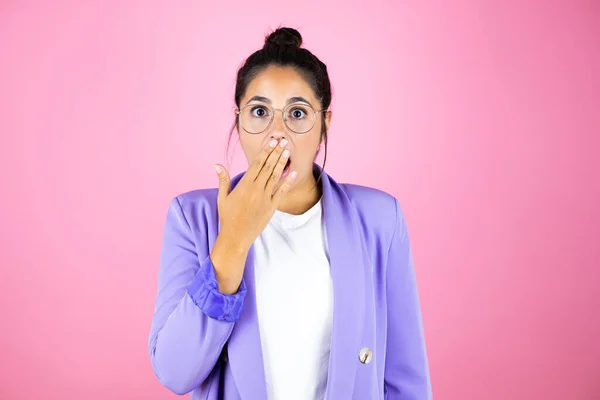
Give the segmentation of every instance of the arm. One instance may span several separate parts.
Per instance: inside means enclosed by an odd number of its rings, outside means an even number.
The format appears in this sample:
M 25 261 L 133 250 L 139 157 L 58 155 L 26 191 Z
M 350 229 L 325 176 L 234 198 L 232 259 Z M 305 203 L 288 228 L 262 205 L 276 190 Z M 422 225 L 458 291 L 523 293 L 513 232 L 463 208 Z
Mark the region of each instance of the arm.
M 209 256 L 202 260 L 198 259 L 190 228 L 177 199 L 173 199 L 168 210 L 163 240 L 158 281 L 158 291 L 149 338 L 149 352 L 153 369 L 159 381 L 176 394 L 185 394 L 195 389 L 203 382 L 213 369 L 241 311 L 246 290 L 243 280 L 237 294 L 227 295 L 219 292 L 215 271 Z
M 387 284 L 386 288 L 388 321 L 386 358 L 384 379 L 386 392 L 386 400 L 427 400 L 432 398 L 427 356 L 417 287 L 406 224 L 396 199 L 396 224 L 389 249 L 387 265 Z

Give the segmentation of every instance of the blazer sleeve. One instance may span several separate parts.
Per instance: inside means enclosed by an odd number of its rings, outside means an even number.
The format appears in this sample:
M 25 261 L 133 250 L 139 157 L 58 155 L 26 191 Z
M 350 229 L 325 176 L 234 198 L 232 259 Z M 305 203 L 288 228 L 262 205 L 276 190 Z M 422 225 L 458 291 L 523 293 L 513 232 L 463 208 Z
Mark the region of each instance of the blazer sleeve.
M 153 369 L 159 381 L 175 394 L 186 394 L 200 386 L 214 368 L 224 345 L 228 339 L 240 314 L 247 288 L 243 281 L 237 293 L 230 295 L 219 293 L 214 269 L 209 256 L 199 261 L 189 224 L 176 197 L 169 206 L 165 225 L 160 262 L 158 281 L 158 290 L 149 338 L 149 352 Z
M 396 222 L 389 249 L 387 262 L 386 277 L 387 318 L 388 322 L 385 370 L 384 379 L 386 400 L 427 400 L 432 398 L 430 378 L 419 299 L 407 227 L 397 200 L 395 204 Z

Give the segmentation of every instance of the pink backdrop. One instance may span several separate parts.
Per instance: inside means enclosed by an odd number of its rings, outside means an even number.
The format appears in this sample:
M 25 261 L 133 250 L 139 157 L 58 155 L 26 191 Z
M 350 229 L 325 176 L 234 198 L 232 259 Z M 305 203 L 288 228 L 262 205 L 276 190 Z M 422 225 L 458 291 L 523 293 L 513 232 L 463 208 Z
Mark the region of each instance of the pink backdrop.
M 154 377 L 147 352 L 147 337 L 153 310 L 161 236 L 169 199 L 182 191 L 217 185 L 212 162 L 225 162 L 226 139 L 232 120 L 234 75 L 243 58 L 262 45 L 263 36 L 281 23 L 299 28 L 309 48 L 327 63 L 335 89 L 328 170 L 337 180 L 377 186 L 399 197 L 409 222 L 422 302 L 435 399 L 535 400 L 600 399 L 600 242 L 600 164 L 598 155 L 600 130 L 600 3 L 592 1 L 484 2 L 382 2 L 281 2 L 209 2 L 76 2 L 6 1 L 0 4 L 0 176 L 1 180 L 0 303 L 0 399 L 175 399 Z M 232 144 L 233 174 L 241 171 L 245 163 L 240 147 Z

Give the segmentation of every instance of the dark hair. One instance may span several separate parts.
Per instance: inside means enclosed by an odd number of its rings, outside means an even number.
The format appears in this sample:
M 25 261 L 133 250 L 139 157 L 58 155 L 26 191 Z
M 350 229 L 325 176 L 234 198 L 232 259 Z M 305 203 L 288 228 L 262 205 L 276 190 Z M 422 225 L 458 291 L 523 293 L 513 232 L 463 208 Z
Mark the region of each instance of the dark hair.
M 280 27 L 266 37 L 263 48 L 251 54 L 237 72 L 237 76 L 235 92 L 235 104 L 239 109 L 241 99 L 245 94 L 250 82 L 263 70 L 272 65 L 293 67 L 310 85 L 321 104 L 321 110 L 327 110 L 330 106 L 332 97 L 331 86 L 326 65 L 309 51 L 301 47 L 302 43 L 302 38 L 299 32 L 292 28 Z M 327 156 L 327 128 L 325 122 L 325 112 L 321 112 L 321 139 L 325 145 L 323 170 L 325 165 Z M 237 114 L 235 122 L 231 130 L 229 140 L 233 133 L 233 129 L 238 127 L 239 118 Z

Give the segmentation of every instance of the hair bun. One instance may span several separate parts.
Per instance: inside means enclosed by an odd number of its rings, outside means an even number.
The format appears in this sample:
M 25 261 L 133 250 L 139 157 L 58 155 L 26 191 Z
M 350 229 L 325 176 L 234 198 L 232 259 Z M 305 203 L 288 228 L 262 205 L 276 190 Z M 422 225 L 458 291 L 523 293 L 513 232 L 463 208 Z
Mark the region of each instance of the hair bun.
M 271 33 L 265 40 L 265 48 L 269 45 L 273 45 L 281 47 L 293 46 L 297 48 L 300 48 L 302 44 L 302 37 L 300 33 L 296 30 L 292 28 L 279 28 Z

